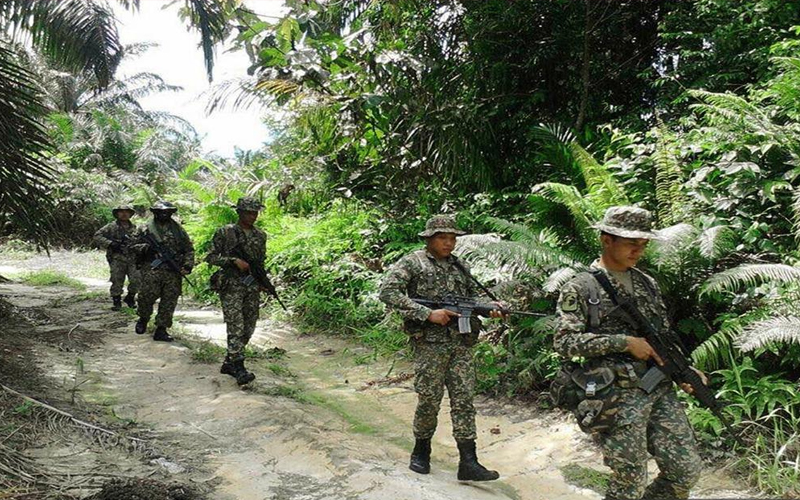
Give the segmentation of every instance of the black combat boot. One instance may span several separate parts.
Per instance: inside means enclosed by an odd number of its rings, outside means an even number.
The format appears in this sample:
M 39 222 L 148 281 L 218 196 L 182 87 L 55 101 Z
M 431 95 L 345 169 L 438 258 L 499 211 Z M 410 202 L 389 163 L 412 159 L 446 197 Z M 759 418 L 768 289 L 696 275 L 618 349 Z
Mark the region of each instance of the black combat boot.
M 220 369 L 220 373 L 230 375 L 236 378 L 236 369 L 234 365 L 230 360 L 228 356 L 226 355 L 225 359 Z
M 147 326 L 149 320 L 147 319 L 141 318 L 136 322 L 135 329 L 135 333 L 138 334 L 143 334 L 146 332 Z
M 430 471 L 431 439 L 421 439 L 417 438 L 414 449 L 413 450 L 411 456 L 409 468 L 413 471 L 422 474 L 428 474 Z
M 482 466 L 477 460 L 475 440 L 457 440 L 457 444 L 460 455 L 460 459 L 457 478 L 463 481 L 487 481 L 499 479 L 499 472 L 489 470 Z
M 121 310 L 121 305 L 122 303 L 121 296 L 112 296 L 113 306 L 112 304 L 112 309 L 113 311 L 117 311 Z
M 243 360 L 238 360 L 233 363 L 235 371 L 235 377 L 238 385 L 242 386 L 251 382 L 256 378 L 254 374 L 250 372 L 245 368 Z
M 174 339 L 167 332 L 166 327 L 158 326 L 154 332 L 153 338 L 155 341 L 172 342 Z
M 123 300 L 127 306 L 131 308 L 136 308 L 135 295 L 129 292 L 125 297 Z

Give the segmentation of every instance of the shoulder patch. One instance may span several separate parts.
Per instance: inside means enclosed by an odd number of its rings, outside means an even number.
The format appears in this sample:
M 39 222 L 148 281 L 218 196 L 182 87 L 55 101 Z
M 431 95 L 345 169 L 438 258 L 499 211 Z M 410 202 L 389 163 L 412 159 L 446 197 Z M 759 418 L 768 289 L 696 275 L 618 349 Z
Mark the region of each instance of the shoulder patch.
M 575 292 L 566 292 L 563 296 L 560 306 L 562 311 L 567 312 L 573 312 L 578 310 L 578 294 Z

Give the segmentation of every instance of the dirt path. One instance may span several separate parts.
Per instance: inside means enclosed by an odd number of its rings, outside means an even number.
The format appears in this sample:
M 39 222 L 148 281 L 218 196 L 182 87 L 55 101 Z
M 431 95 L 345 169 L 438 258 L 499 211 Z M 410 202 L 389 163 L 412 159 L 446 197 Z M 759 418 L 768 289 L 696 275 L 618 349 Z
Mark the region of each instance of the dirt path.
M 302 335 L 285 324 L 260 320 L 252 344 L 264 352 L 280 347 L 287 355 L 249 361 L 258 379 L 245 390 L 240 390 L 231 377 L 218 374 L 218 365 L 194 361 L 214 358 L 214 350 L 208 344 L 162 344 L 132 333 L 133 317 L 108 311 L 105 297 L 99 292 L 93 299 L 66 301 L 62 298 L 79 295 L 77 291 L 7 283 L 0 286 L 0 293 L 19 307 L 41 307 L 61 296 L 59 329 L 104 329 L 103 342 L 79 353 L 42 345 L 37 360 L 55 384 L 66 389 L 79 385 L 79 397 L 118 421 L 143 430 L 162 453 L 158 460 L 120 468 L 120 473 L 153 474 L 206 488 L 212 498 L 224 500 L 421 499 L 576 499 L 601 498 L 596 492 L 566 484 L 560 468 L 571 463 L 602 471 L 601 459 L 590 441 L 566 418 L 537 412 L 516 404 L 504 404 L 482 399 L 478 402 L 479 451 L 483 462 L 501 472 L 501 481 L 483 484 L 464 484 L 454 479 L 458 453 L 450 436 L 450 422 L 444 410 L 434 444 L 432 475 L 420 476 L 407 469 L 408 452 L 412 443 L 410 426 L 415 400 L 407 362 L 382 359 L 364 363 L 371 351 L 342 339 Z M 220 313 L 183 300 L 176 315 L 177 335 L 221 344 L 225 336 Z M 59 254 L 54 257 L 62 270 L 74 269 L 86 277 L 86 260 L 100 260 L 93 254 Z M 46 266 L 41 259 L 12 261 L 0 259 L 0 275 Z M 703 483 L 702 496 L 727 496 L 723 490 L 738 489 L 711 473 Z M 91 290 L 104 292 L 107 284 L 85 279 Z M 381 383 L 389 372 L 400 383 Z M 85 304 L 91 300 L 98 313 L 89 313 Z

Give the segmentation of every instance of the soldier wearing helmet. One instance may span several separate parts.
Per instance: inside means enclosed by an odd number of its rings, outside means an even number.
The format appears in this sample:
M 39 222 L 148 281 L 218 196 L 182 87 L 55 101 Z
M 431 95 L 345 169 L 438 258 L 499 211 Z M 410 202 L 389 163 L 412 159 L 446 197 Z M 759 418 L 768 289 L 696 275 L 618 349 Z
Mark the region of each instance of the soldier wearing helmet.
M 173 340 L 167 331 L 172 325 L 174 311 L 182 291 L 182 276 L 190 273 L 194 265 L 194 251 L 192 243 L 183 227 L 171 217 L 177 212 L 177 206 L 165 201 L 157 201 L 150 209 L 154 218 L 137 232 L 136 242 L 132 247 L 139 253 L 142 273 L 141 291 L 139 295 L 138 314 L 139 318 L 135 326 L 135 333 L 145 334 L 156 301 L 160 299 L 153 340 L 169 342 Z M 156 248 L 144 241 L 144 235 L 149 235 L 167 252 L 173 257 L 179 268 L 179 273 L 169 267 L 163 255 L 159 255 Z
M 431 440 L 436 430 L 440 406 L 446 387 L 450 399 L 453 433 L 460 455 L 457 478 L 461 480 L 489 481 L 497 479 L 499 474 L 479 464 L 476 453 L 476 430 L 474 400 L 475 380 L 472 346 L 476 343 L 481 321 L 473 317 L 472 334 L 461 334 L 451 320 L 459 314 L 445 309 L 432 309 L 414 302 L 410 297 L 436 300 L 448 295 L 471 297 L 477 296 L 476 285 L 466 264 L 453 255 L 457 236 L 464 235 L 451 216 L 439 215 L 428 219 L 425 230 L 418 235 L 426 240 L 426 248 L 410 253 L 395 263 L 384 278 L 380 290 L 380 299 L 404 318 L 404 329 L 411 339 L 414 354 L 415 372 L 415 389 L 419 397 L 413 424 L 416 441 L 411 455 L 409 469 L 422 475 L 430 473 Z M 492 311 L 492 317 L 500 317 L 499 311 Z
M 106 258 L 110 268 L 110 292 L 113 310 L 120 310 L 123 301 L 122 295 L 126 276 L 128 280 L 128 293 L 123 300 L 130 307 L 135 307 L 135 298 L 139 286 L 140 274 L 136 266 L 136 258 L 130 247 L 131 240 L 137 229 L 130 219 L 135 213 L 133 206 L 122 204 L 111 210 L 115 220 L 99 229 L 93 237 L 93 241 L 96 246 L 106 250 Z
M 213 237 L 211 247 L 206 259 L 209 265 L 221 267 L 212 277 L 212 288 L 219 293 L 227 334 L 227 354 L 219 372 L 233 376 L 239 386 L 254 381 L 255 375 L 248 371 L 244 365 L 245 358 L 244 350 L 254 332 L 259 313 L 260 292 L 265 290 L 255 281 L 246 279 L 250 274 L 250 265 L 242 256 L 249 257 L 250 262 L 262 265 L 265 258 L 266 234 L 254 225 L 264 205 L 253 197 L 241 197 L 234 207 L 238 215 L 238 223 L 225 225 L 217 230 Z
M 669 379 L 665 379 L 648 393 L 638 384 L 650 365 L 664 362 L 617 304 L 622 300 L 631 300 L 643 315 L 664 329 L 669 328 L 666 306 L 656 281 L 636 267 L 650 241 L 659 237 L 652 229 L 650 212 L 632 205 L 608 208 L 602 221 L 594 226 L 600 233 L 603 254 L 590 267 L 589 271 L 578 274 L 562 288 L 557 307 L 558 324 L 554 337 L 554 349 L 565 358 L 580 357 L 585 359 L 583 366 L 568 368 L 567 379 L 584 381 L 585 393 L 573 410 L 582 429 L 596 436 L 601 444 L 605 462 L 612 470 L 605 499 L 673 498 L 686 499 L 699 477 L 701 463 L 692 429 Z M 653 482 L 647 485 L 648 452 L 653 454 L 660 472 Z M 592 391 L 586 381 L 590 377 L 602 382 L 592 381 Z M 681 388 L 690 393 L 693 388 L 685 383 Z

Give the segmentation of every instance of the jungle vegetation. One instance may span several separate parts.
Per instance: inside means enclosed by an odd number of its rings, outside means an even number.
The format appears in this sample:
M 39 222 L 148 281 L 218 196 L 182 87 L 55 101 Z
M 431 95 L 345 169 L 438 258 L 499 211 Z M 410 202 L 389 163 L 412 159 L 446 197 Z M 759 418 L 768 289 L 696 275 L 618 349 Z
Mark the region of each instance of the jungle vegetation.
M 800 1 L 784 0 L 427 0 L 286 0 L 289 11 L 282 19 L 263 19 L 236 0 L 188 0 L 179 3 L 186 23 L 196 28 L 211 79 L 215 44 L 228 37 L 251 58 L 250 70 L 235 81 L 218 82 L 207 108 L 246 107 L 262 109 L 277 139 L 260 151 L 240 151 L 235 158 L 205 157 L 191 126 L 174 117 L 143 111 L 135 100 L 148 92 L 171 90 L 156 74 L 121 81 L 113 75 L 118 62 L 147 48 L 121 46 L 108 5 L 96 0 L 11 0 L 0 5 L 0 181 L 0 233 L 5 240 L 24 239 L 43 245 L 86 246 L 94 229 L 111 215 L 109 207 L 124 198 L 142 206 L 164 196 L 180 206 L 183 220 L 202 255 L 216 226 L 236 219 L 230 204 L 245 193 L 263 198 L 268 206 L 258 223 L 269 233 L 268 266 L 292 299 L 292 320 L 306 330 L 355 337 L 375 348 L 375 356 L 403 353 L 405 339 L 374 294 L 383 269 L 420 243 L 415 236 L 432 213 L 451 213 L 474 235 L 462 238 L 460 252 L 474 263 L 479 275 L 514 305 L 552 314 L 560 285 L 595 259 L 600 245 L 591 226 L 611 204 L 635 204 L 652 210 L 665 238 L 649 250 L 642 266 L 656 277 L 667 298 L 673 323 L 691 350 L 694 363 L 707 372 L 748 447 L 738 450 L 715 417 L 686 397 L 692 422 L 710 457 L 730 460 L 761 492 L 789 496 L 800 495 L 800 251 Z M 492 325 L 476 352 L 481 391 L 547 404 L 541 396 L 561 361 L 552 353 L 552 318 Z M 201 265 L 194 273 L 205 279 L 210 271 Z M 137 1 L 118 3 L 135 10 Z

